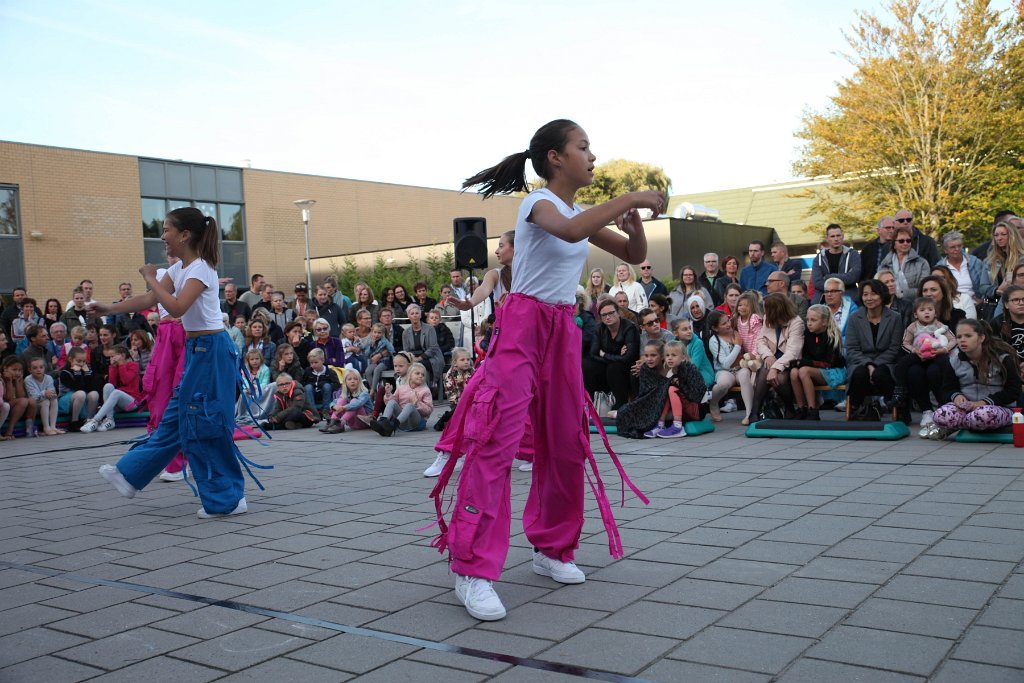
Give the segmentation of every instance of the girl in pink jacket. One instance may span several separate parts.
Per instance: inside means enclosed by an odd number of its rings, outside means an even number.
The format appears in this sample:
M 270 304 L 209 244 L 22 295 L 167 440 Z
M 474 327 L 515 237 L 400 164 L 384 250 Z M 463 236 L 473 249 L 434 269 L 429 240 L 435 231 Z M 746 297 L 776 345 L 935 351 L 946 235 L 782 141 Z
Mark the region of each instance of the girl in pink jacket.
M 427 381 L 427 373 L 424 365 L 420 363 L 413 363 L 408 370 L 406 382 L 398 386 L 394 394 L 385 407 L 381 417 L 371 422 L 369 427 L 382 436 L 391 436 L 396 430 L 407 431 L 420 431 L 426 429 L 427 419 L 433 410 L 432 397 Z

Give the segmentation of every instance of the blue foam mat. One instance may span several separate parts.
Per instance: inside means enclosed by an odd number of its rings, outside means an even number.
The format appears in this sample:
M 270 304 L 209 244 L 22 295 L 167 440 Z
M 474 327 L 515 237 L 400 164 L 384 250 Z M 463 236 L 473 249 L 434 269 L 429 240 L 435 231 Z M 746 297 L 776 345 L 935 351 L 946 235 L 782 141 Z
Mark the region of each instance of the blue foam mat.
M 688 422 L 684 423 L 684 430 L 688 436 L 695 436 L 715 431 L 715 426 L 709 415 L 701 420 Z M 609 418 L 602 419 L 606 433 L 611 434 L 617 434 L 617 427 L 613 419 Z M 594 434 L 599 432 L 594 424 L 590 424 L 590 433 Z

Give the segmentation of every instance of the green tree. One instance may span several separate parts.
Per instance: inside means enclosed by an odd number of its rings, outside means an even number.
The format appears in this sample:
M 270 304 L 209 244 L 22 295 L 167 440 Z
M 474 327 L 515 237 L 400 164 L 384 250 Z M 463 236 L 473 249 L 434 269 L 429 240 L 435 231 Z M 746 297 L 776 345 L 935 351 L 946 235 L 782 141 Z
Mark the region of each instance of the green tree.
M 904 207 L 918 215 L 917 226 L 934 235 L 953 229 L 963 231 L 974 241 L 985 239 L 996 209 L 1020 207 L 1024 196 L 1024 64 L 1021 12 L 995 11 L 988 0 L 959 0 L 949 16 L 942 5 L 918 0 L 891 0 L 887 8 L 892 24 L 864 11 L 847 39 L 851 52 L 845 56 L 857 70 L 840 84 L 826 111 L 806 113 L 798 136 L 806 141 L 794 169 L 799 175 L 831 178 L 835 183 L 807 191 L 815 200 L 812 210 L 849 226 L 873 226 L 878 217 Z
M 578 191 L 576 197 L 577 203 L 598 204 L 625 193 L 640 190 L 657 190 L 667 193 L 672 183 L 662 168 L 638 162 L 620 159 L 615 159 L 596 166 L 594 170 L 594 179 L 592 184 Z

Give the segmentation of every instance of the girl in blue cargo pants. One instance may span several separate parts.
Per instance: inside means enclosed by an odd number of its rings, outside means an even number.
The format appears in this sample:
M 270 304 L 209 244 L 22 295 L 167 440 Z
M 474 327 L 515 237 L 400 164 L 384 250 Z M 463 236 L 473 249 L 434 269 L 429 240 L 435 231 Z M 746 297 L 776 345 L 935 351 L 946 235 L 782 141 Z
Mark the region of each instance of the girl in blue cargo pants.
M 147 294 L 110 305 L 95 304 L 92 309 L 101 314 L 120 313 L 149 307 L 158 302 L 174 317 L 180 317 L 186 333 L 184 372 L 155 432 L 145 441 L 132 448 L 114 465 L 102 465 L 99 473 L 124 496 L 130 498 L 144 488 L 181 450 L 185 454 L 203 505 L 197 513 L 200 518 L 240 514 L 247 511 L 241 463 L 247 463 L 233 442 L 235 394 L 238 360 L 237 350 L 223 326 L 219 302 L 219 284 L 216 269 L 220 232 L 215 220 L 191 206 L 170 212 L 164 222 L 162 238 L 167 246 L 167 255 L 181 258 L 158 282 L 155 267 L 148 264 L 139 269 L 151 289 Z

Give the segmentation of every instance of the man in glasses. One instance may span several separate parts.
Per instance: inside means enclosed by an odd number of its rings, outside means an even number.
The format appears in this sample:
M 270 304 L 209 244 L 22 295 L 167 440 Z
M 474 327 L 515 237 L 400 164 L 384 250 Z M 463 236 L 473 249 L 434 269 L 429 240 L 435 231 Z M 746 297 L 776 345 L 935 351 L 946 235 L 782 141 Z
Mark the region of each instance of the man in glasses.
M 862 269 L 861 280 L 873 279 L 879 268 L 882 261 L 891 247 L 895 226 L 894 217 L 887 215 L 879 219 L 876 225 L 877 237 L 867 242 L 860 252 Z
M 819 296 L 818 304 L 824 300 L 825 281 L 831 277 L 837 278 L 843 282 L 848 297 L 856 298 L 857 285 L 861 275 L 861 262 L 860 253 L 848 246 L 844 245 L 844 234 L 840 225 L 833 223 L 826 228 L 826 246 L 815 258 L 813 263 L 811 280 L 815 291 Z
M 914 226 L 912 213 L 909 210 L 901 209 L 894 216 L 894 222 L 896 227 L 907 226 L 911 228 L 913 236 L 911 245 L 917 254 L 926 260 L 930 266 L 934 266 L 938 262 L 940 257 L 937 245 L 933 238 L 923 233 Z
M 703 259 L 704 271 L 698 278 L 699 283 L 711 296 L 715 306 L 721 305 L 723 298 L 721 294 L 717 292 L 715 286 L 716 282 L 721 276 L 719 254 L 712 252 L 704 254 Z
M 648 260 L 644 260 L 638 267 L 640 272 L 640 277 L 639 282 L 645 291 L 648 302 L 653 294 L 661 294 L 668 297 L 668 291 L 666 286 L 659 280 L 653 276 L 652 266 Z

